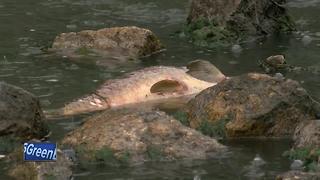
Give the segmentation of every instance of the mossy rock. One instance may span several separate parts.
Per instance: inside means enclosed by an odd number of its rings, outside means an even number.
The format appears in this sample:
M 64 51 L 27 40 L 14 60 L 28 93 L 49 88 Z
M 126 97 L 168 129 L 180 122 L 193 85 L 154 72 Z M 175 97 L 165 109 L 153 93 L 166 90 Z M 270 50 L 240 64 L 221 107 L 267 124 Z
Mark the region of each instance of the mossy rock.
M 320 157 L 320 149 L 318 148 L 299 148 L 295 149 L 292 149 L 288 151 L 284 152 L 284 154 L 282 154 L 292 160 L 302 160 L 307 171 L 320 171 L 318 162 Z
M 207 21 L 202 19 L 200 20 L 195 22 L 191 24 L 185 25 L 183 32 L 194 44 L 198 46 L 208 47 L 223 47 L 227 46 L 236 40 L 236 35 L 227 29 L 216 24 L 217 23 Z
M 188 119 L 188 114 L 186 112 L 182 111 L 178 111 L 174 113 L 173 116 L 174 118 L 180 122 L 182 122 L 180 123 L 186 126 L 189 126 L 190 123 Z
M 95 150 L 89 150 L 89 148 L 85 145 L 80 145 L 76 147 L 75 146 L 75 150 L 77 158 L 76 158 L 79 164 L 82 168 L 86 168 L 87 165 L 93 163 L 98 163 L 99 165 L 116 166 L 124 166 L 128 165 L 129 162 L 131 157 L 129 152 L 128 151 L 115 155 L 115 152 L 110 148 L 105 146 L 99 149 Z
M 21 142 L 21 140 L 17 138 L 10 135 L 6 135 L 8 136 L 1 136 L 0 139 L 0 154 L 7 154 L 11 152 L 15 149 L 19 147 L 20 146 L 21 146 L 20 140 Z
M 216 122 L 210 123 L 209 121 L 205 120 L 201 121 L 200 126 L 196 129 L 201 132 L 205 135 L 212 137 L 218 138 L 226 138 L 226 133 L 225 129 L 226 124 L 231 120 L 227 118 L 223 118 L 225 119 L 217 120 Z
M 214 47 L 227 46 L 236 43 L 241 43 L 252 37 L 262 37 L 281 32 L 290 32 L 295 30 L 295 26 L 283 5 L 286 3 L 286 0 L 273 0 L 275 1 L 263 0 L 259 1 L 253 0 L 242 0 L 238 1 L 230 0 L 221 1 L 213 0 L 193 0 L 191 3 L 191 7 L 189 15 L 187 19 L 187 24 L 183 29 L 185 35 L 192 40 L 193 43 L 199 46 L 205 46 Z

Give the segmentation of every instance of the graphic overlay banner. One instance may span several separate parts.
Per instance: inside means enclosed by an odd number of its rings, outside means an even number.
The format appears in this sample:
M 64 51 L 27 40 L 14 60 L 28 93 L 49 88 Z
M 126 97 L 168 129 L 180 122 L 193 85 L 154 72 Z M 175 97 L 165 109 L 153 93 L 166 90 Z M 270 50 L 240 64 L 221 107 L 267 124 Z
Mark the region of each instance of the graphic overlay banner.
M 44 142 L 38 143 L 40 142 L 26 142 L 28 143 L 24 143 L 24 160 L 27 161 L 56 161 L 56 144 L 54 143 Z

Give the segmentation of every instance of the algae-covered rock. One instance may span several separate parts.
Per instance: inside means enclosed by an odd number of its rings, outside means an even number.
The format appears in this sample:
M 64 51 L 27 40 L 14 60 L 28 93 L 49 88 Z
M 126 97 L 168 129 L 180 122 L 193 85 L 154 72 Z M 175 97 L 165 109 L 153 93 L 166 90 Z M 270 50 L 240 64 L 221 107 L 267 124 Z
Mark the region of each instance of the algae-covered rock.
M 44 119 L 44 116 L 38 100 L 35 96 L 28 92 L 18 87 L 2 82 L 0 82 L 0 136 L 9 136 L 26 140 L 34 138 L 38 139 L 42 138 L 47 135 L 49 131 Z
M 274 137 L 289 136 L 293 135 L 295 127 L 301 122 L 307 119 L 311 119 L 315 117 L 314 103 L 305 90 L 300 86 L 298 82 L 288 79 L 273 77 L 264 74 L 252 73 L 229 78 L 212 87 L 208 88 L 200 93 L 188 103 L 188 111 L 190 126 L 194 128 L 198 128 L 202 126 L 208 130 L 209 125 L 222 126 L 220 129 L 224 130 L 227 137 L 273 136 Z
M 245 40 L 250 37 L 264 36 L 279 32 L 286 32 L 294 30 L 294 26 L 288 15 L 284 5 L 287 0 L 259 0 L 261 1 L 253 0 L 192 0 L 190 12 L 187 20 L 186 33 L 191 37 L 196 44 L 206 46 L 211 46 L 224 45 Z
M 180 122 L 160 111 L 144 111 L 124 109 L 108 110 L 100 114 L 91 117 L 80 127 L 67 135 L 62 142 L 65 146 L 70 146 L 76 150 L 79 158 L 88 158 L 89 160 L 109 162 L 114 162 L 118 161 L 130 164 L 141 163 L 148 161 L 188 159 L 206 159 L 217 153 L 226 151 L 226 147 L 218 143 L 217 141 L 181 124 Z
M 303 162 L 304 170 L 311 172 L 317 172 L 317 177 L 320 178 L 320 124 L 320 120 L 308 120 L 301 122 L 297 127 L 293 136 L 294 144 L 291 150 L 285 152 L 284 155 L 293 160 L 300 160 Z
M 154 33 L 147 29 L 131 26 L 127 27 L 119 27 L 107 28 L 96 30 L 86 30 L 78 32 L 63 33 L 57 36 L 54 41 L 52 45 L 52 50 L 59 51 L 63 52 L 67 54 L 74 54 L 87 55 L 92 53 L 105 54 L 111 54 L 115 56 L 126 56 L 129 58 L 136 58 L 146 56 L 158 52 L 163 49 L 163 45 L 161 44 L 159 40 Z

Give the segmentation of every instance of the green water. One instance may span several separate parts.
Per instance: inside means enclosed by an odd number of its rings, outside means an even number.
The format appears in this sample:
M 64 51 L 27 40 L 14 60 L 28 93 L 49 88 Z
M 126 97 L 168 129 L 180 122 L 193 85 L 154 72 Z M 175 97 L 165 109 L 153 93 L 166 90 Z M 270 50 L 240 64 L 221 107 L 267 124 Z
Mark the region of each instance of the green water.
M 51 110 L 95 89 L 103 80 L 116 77 L 126 72 L 154 65 L 164 65 L 183 66 L 189 61 L 199 58 L 209 60 L 229 76 L 255 71 L 261 72 L 257 64 L 259 60 L 275 54 L 285 54 L 287 61 L 292 65 L 304 67 L 312 67 L 314 72 L 303 71 L 299 73 L 291 73 L 286 75 L 300 82 L 316 99 L 320 99 L 320 50 L 320 0 L 301 0 L 289 1 L 289 9 L 296 22 L 300 32 L 289 36 L 270 37 L 267 41 L 249 43 L 242 45 L 243 51 L 237 54 L 233 53 L 230 48 L 220 49 L 209 49 L 196 47 L 185 40 L 173 36 L 174 32 L 180 29 L 186 18 L 188 9 L 188 1 L 182 0 L 82 0 L 0 0 L 0 80 L 19 86 L 37 95 L 41 101 L 44 110 Z M 221 157 L 205 161 L 179 162 L 148 164 L 133 168 L 122 167 L 118 168 L 110 167 L 98 167 L 94 165 L 88 170 L 76 169 L 76 179 L 221 179 L 273 179 L 275 175 L 289 169 L 290 162 L 281 156 L 282 152 L 288 149 L 291 143 L 287 140 L 244 140 L 223 143 L 230 146 L 230 154 L 225 157 Z M 133 25 L 147 28 L 155 32 L 166 46 L 166 52 L 133 62 L 119 63 L 112 57 L 89 59 L 84 58 L 76 61 L 40 50 L 49 46 L 56 35 L 63 32 L 118 26 Z M 82 118 L 68 118 L 49 123 L 53 131 L 53 139 L 59 139 L 64 135 L 60 132 L 67 132 L 74 128 Z M 249 165 L 257 153 L 267 163 L 260 167 L 253 167 Z M 307 35 L 313 40 L 309 43 L 303 43 L 302 37 Z

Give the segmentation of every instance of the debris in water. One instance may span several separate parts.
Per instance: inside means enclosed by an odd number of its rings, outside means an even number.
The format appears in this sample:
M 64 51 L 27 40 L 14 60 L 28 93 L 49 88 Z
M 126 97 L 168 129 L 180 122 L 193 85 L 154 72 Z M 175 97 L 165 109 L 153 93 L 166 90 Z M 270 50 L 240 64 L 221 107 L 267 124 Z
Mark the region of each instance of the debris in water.
M 236 54 L 238 54 L 242 52 L 242 47 L 240 45 L 236 44 L 232 46 L 231 51 Z
M 58 82 L 60 80 L 56 79 L 50 79 L 46 80 L 46 82 Z
M 312 42 L 312 38 L 310 36 L 306 35 L 304 37 L 303 35 L 302 42 L 304 46 L 305 44 L 305 46 L 310 44 Z
M 253 160 L 251 162 L 249 166 L 246 166 L 244 170 L 248 173 L 245 174 L 245 176 L 249 177 L 249 179 L 258 179 L 264 176 L 265 176 L 265 172 L 263 171 L 262 166 L 266 164 L 266 163 L 259 155 L 258 153 Z

